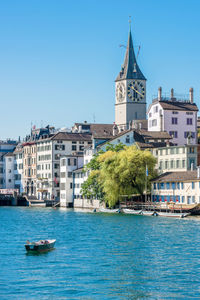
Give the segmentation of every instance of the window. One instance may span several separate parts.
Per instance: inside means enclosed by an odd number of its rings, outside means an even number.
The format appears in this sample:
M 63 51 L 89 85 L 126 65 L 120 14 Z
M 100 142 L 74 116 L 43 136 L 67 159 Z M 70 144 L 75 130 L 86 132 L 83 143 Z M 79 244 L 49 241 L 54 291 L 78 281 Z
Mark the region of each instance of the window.
M 83 151 L 84 149 L 84 145 L 80 145 L 82 146 L 79 146 L 79 151 Z M 72 147 L 73 147 L 73 146 L 72 145 Z
M 60 186 L 61 190 L 65 190 L 65 183 L 61 183 Z
M 156 183 L 154 183 L 154 189 L 156 189 Z
M 54 166 L 55 169 L 58 169 L 59 168 L 59 164 L 57 163 L 55 163 Z
M 186 121 L 187 126 L 188 125 L 192 125 L 192 118 L 187 118 Z
M 74 165 L 75 167 L 77 163 L 77 159 L 74 159 Z
M 176 131 L 169 131 L 170 136 L 174 138 L 178 138 L 178 132 Z
M 130 139 L 128 135 L 126 138 L 126 143 L 130 143 Z
M 70 158 L 68 158 L 68 166 L 72 165 L 71 164 Z
M 152 126 L 157 126 L 157 119 L 153 119 L 155 120 L 152 120 Z
M 170 189 L 170 183 L 168 181 L 166 184 L 166 189 Z
M 172 114 L 178 114 L 178 112 L 177 111 L 173 111 Z
M 185 196 L 182 196 L 182 203 L 186 202 L 185 201 Z
M 178 123 L 178 118 L 172 117 L 172 124 L 177 125 Z
M 189 153 L 194 153 L 195 152 L 194 147 L 190 147 L 189 149 Z
M 61 178 L 65 178 L 65 172 L 61 172 L 60 174 Z
M 165 169 L 168 169 L 168 161 L 165 161 Z
M 76 151 L 77 149 L 76 145 L 72 145 L 72 151 Z
M 192 203 L 195 203 L 195 196 L 192 196 Z
M 181 183 L 177 182 L 177 189 L 180 189 L 180 184 Z
M 76 141 L 72 141 L 72 144 L 76 144 L 77 142 Z
M 161 171 L 163 168 L 163 161 L 160 161 L 160 166 L 159 167 Z
M 154 109 L 154 113 L 157 113 L 158 111 L 158 106 L 155 106 Z
M 57 160 L 61 157 L 60 156 L 59 154 L 55 154 L 55 160 Z
M 72 172 L 68 172 L 68 178 L 71 178 L 72 176 Z
M 192 183 L 192 188 L 193 190 L 195 185 L 193 181 Z
M 170 162 L 170 168 L 172 168 L 173 170 L 174 166 L 174 161 L 172 159 Z
M 10 184 L 11 180 L 11 179 L 9 179 L 8 181 Z
M 149 113 L 149 118 L 153 117 L 152 116 L 152 113 Z
M 66 165 L 66 161 L 67 160 L 63 159 L 61 161 L 61 166 L 65 166 Z
M 160 189 L 164 189 L 165 188 L 165 184 L 162 182 L 160 185 Z
M 184 189 L 184 184 L 185 183 L 181 182 L 181 189 Z
M 72 189 L 73 185 L 74 184 L 70 183 L 70 189 Z
M 180 168 L 180 161 L 178 159 L 176 162 L 176 168 Z
M 185 160 L 182 160 L 182 168 L 185 168 Z
M 184 132 L 184 138 L 195 138 L 195 132 L 194 132 L 186 131 L 188 132 Z

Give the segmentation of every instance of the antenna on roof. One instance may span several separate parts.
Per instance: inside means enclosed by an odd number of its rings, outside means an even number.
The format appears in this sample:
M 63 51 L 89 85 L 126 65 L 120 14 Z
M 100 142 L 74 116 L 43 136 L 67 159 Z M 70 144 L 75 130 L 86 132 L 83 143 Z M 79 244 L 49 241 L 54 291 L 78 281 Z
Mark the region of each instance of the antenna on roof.
M 96 122 L 95 117 L 95 112 L 93 115 L 93 122 L 95 123 Z

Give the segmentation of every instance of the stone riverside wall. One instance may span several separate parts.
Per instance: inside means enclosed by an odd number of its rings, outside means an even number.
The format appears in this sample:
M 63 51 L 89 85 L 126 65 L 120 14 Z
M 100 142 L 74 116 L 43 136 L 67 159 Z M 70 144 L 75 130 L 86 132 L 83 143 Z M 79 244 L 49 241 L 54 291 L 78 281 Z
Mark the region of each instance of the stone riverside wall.
M 100 206 L 100 201 L 96 199 L 74 199 L 74 208 L 87 208 L 96 209 L 94 208 L 98 209 Z

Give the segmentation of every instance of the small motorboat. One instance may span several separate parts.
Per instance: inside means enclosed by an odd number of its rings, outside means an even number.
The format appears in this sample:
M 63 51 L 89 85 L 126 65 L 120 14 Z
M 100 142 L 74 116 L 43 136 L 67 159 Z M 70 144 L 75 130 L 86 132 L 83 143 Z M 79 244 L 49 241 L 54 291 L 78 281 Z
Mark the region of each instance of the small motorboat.
M 157 214 L 158 216 L 167 217 L 183 218 L 184 218 L 190 215 L 190 213 L 179 213 L 165 212 L 157 212 Z
M 142 210 L 127 209 L 123 209 L 123 211 L 125 214 L 129 214 L 140 215 L 142 212 Z
M 157 213 L 154 211 L 152 211 L 142 210 L 141 214 L 145 216 L 157 216 Z
M 41 240 L 36 242 L 32 242 L 28 241 L 26 242 L 25 247 L 27 251 L 38 252 L 48 251 L 53 249 L 56 241 L 55 239 L 51 240 Z
M 115 209 L 106 209 L 108 208 L 101 207 L 100 209 L 99 207 L 99 212 L 106 213 L 120 213 L 120 209 L 119 208 Z

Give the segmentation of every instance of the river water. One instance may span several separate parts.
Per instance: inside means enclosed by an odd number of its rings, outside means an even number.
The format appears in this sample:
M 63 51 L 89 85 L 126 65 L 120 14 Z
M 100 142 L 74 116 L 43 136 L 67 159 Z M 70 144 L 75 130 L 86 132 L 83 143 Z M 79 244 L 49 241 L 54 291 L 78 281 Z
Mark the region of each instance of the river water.
M 0 235 L 1 239 L 0 256 L 0 299 L 195 299 L 200 299 L 200 218 L 170 219 L 159 217 L 151 217 L 116 214 L 105 214 L 78 212 L 71 210 L 10 207 L 0 207 Z M 27 239 L 32 240 L 46 239 L 54 237 L 57 241 L 55 250 L 38 255 L 26 254 L 24 244 Z

